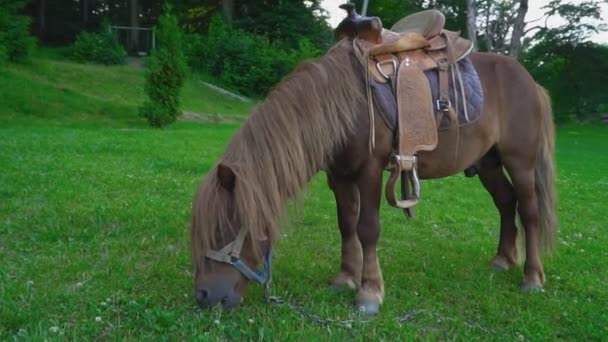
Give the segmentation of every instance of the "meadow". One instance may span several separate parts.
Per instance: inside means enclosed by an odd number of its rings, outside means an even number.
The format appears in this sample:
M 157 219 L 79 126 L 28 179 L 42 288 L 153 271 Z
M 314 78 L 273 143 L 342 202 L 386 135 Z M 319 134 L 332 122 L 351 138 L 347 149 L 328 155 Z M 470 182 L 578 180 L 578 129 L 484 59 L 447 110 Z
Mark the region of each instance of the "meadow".
M 53 55 L 40 55 L 27 65 L 0 68 L 0 340 L 330 340 L 568 340 L 606 340 L 608 333 L 608 125 L 564 125 L 557 128 L 557 153 L 560 231 L 555 254 L 545 257 L 546 286 L 544 292 L 521 294 L 519 288 L 523 268 L 495 274 L 488 266 L 498 243 L 498 214 L 478 179 L 461 176 L 423 182 L 423 197 L 414 220 L 407 221 L 401 211 L 382 205 L 382 232 L 379 249 L 387 296 L 378 318 L 361 317 L 353 308 L 354 292 L 329 290 L 327 283 L 339 269 L 340 243 L 333 196 L 326 184 L 325 174 L 319 174 L 301 196 L 298 208 L 293 208 L 275 249 L 272 292 L 323 318 L 353 321 L 346 324 L 314 322 L 286 305 L 264 303 L 261 288 L 253 285 L 238 311 L 200 310 L 192 297 L 192 271 L 189 256 L 189 219 L 193 194 L 205 173 L 211 168 L 253 105 L 241 103 L 202 87 L 195 76 L 187 81 L 182 100 L 184 111 L 216 116 L 219 120 L 180 121 L 163 130 L 148 128 L 136 111 L 143 99 L 143 71 L 126 66 L 108 67 L 75 64 L 58 60 Z

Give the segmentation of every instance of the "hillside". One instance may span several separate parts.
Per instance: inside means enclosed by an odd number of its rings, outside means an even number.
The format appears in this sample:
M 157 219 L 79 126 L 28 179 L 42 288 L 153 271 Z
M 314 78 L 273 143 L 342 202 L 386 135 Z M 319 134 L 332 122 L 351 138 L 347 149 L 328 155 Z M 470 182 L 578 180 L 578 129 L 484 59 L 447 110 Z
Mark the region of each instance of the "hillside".
M 0 104 L 0 121 L 26 119 L 30 122 L 40 119 L 64 124 L 77 122 L 84 123 L 88 119 L 95 119 L 96 124 L 106 123 L 112 125 L 144 125 L 145 121 L 138 116 L 137 108 L 146 99 L 143 91 L 144 77 L 144 69 L 127 66 L 110 66 L 84 65 L 60 60 L 52 57 L 53 53 L 41 50 L 32 61 L 25 65 L 10 65 L 0 69 Z M 187 113 L 206 116 L 237 118 L 244 118 L 251 109 L 254 104 L 239 101 L 210 89 L 202 84 L 197 76 L 191 76 L 186 82 L 181 94 L 182 110 Z

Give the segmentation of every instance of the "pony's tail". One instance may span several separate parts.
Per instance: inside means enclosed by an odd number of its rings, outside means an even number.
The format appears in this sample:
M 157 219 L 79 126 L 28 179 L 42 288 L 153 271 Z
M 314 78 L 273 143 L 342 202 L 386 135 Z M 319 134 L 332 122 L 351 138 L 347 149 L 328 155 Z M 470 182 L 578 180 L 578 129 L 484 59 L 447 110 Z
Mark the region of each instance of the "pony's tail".
M 538 201 L 539 215 L 539 228 L 541 233 L 540 237 L 541 249 L 546 252 L 552 252 L 558 229 L 558 223 L 556 215 L 555 167 L 555 133 L 553 119 L 553 114 L 551 104 L 551 100 L 546 90 L 537 84 L 537 92 L 540 102 L 540 114 L 541 118 L 540 141 L 535 170 L 535 189 Z

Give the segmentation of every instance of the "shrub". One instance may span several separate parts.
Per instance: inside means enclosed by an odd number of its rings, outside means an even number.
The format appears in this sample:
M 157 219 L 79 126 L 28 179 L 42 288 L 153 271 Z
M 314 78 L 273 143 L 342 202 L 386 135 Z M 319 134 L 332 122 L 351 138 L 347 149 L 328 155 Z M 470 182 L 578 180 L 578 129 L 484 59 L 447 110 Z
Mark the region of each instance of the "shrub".
M 195 70 L 206 73 L 219 80 L 222 84 L 247 95 L 261 96 L 266 94 L 277 82 L 303 60 L 317 56 L 321 52 L 314 47 L 308 39 L 300 38 L 298 49 L 288 48 L 277 43 L 271 43 L 266 37 L 258 36 L 239 30 L 231 28 L 219 17 L 215 17 L 211 21 L 207 35 L 188 35 L 186 50 L 189 65 Z
M 0 0 L 0 62 L 6 61 L 21 62 L 28 58 L 35 41 L 29 34 L 29 26 L 31 21 L 29 17 L 22 16 L 18 15 L 18 11 L 24 6 L 24 1 L 4 0 Z
M 125 62 L 126 52 L 108 26 L 105 26 L 100 33 L 82 32 L 78 35 L 76 40 L 72 48 L 71 55 L 74 60 L 81 63 L 89 62 L 110 65 L 124 64 Z
M 145 92 L 149 98 L 140 109 L 140 114 L 147 119 L 151 126 L 162 127 L 175 121 L 179 111 L 179 93 L 187 73 L 186 65 L 182 43 L 182 35 L 176 18 L 171 12 L 170 6 L 166 4 L 160 17 L 156 29 L 158 41 L 157 49 L 152 53 L 146 72 Z

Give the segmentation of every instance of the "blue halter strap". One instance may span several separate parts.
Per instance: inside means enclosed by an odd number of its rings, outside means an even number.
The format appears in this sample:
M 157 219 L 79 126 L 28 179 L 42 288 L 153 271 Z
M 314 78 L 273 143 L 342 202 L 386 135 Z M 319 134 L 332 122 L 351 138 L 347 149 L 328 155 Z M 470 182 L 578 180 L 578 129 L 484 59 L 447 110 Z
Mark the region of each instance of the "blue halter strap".
M 264 257 L 264 264 L 262 270 L 253 270 L 243 262 L 240 260 L 240 254 L 247 232 L 246 228 L 243 226 L 240 230 L 235 239 L 220 250 L 207 250 L 206 257 L 213 260 L 229 264 L 236 268 L 242 275 L 250 281 L 254 281 L 259 284 L 268 286 L 271 279 L 272 255 L 272 248 L 269 248 Z
M 271 277 L 272 255 L 272 250 L 270 247 L 264 257 L 264 264 L 262 270 L 253 270 L 239 259 L 234 260 L 230 264 L 233 266 L 245 276 L 248 280 L 257 282 L 259 285 L 264 285 L 270 281 Z

